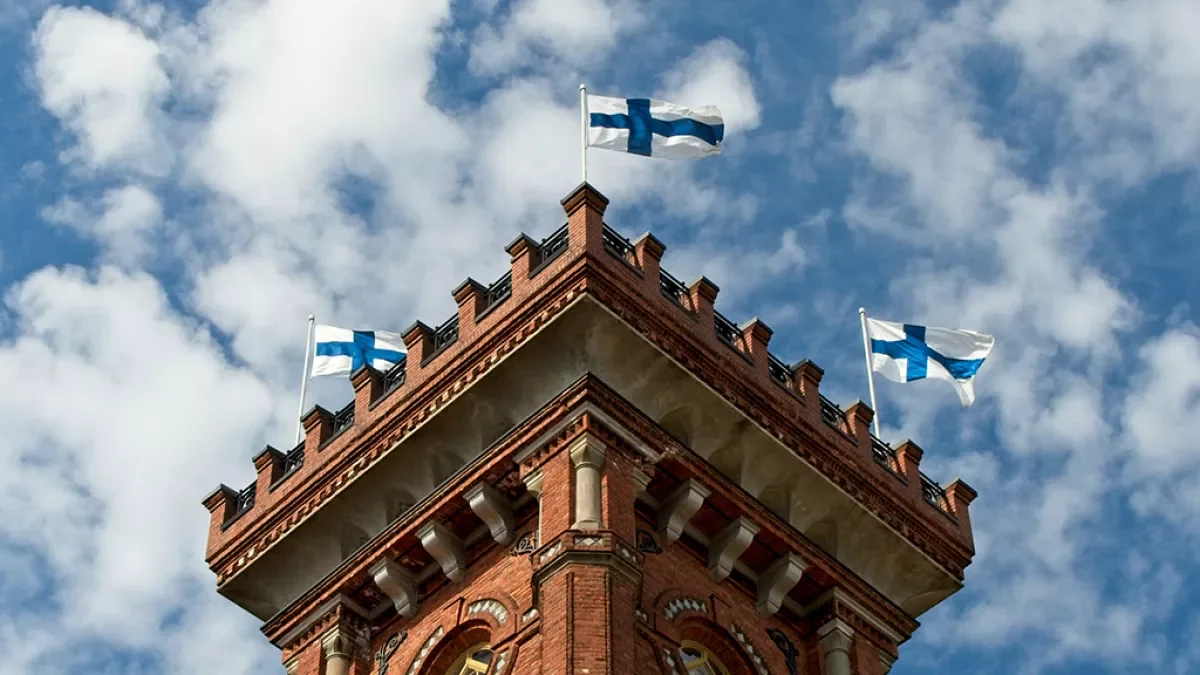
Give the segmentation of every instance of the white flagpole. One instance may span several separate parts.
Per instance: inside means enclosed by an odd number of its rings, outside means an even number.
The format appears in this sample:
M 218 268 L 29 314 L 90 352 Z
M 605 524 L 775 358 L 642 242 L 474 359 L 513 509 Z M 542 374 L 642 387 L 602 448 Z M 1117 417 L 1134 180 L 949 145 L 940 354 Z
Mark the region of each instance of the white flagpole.
M 297 421 L 296 446 L 304 439 L 304 432 L 301 418 L 305 413 L 306 392 L 313 353 L 312 343 L 314 331 L 315 318 L 311 313 L 308 319 L 306 341 L 306 347 L 299 408 Z
M 860 307 L 859 311 L 861 322 L 867 372 L 868 376 L 869 390 L 871 406 L 874 413 L 873 422 L 876 437 L 882 439 L 880 432 L 880 414 L 877 406 L 875 390 L 873 379 L 873 371 L 867 321 L 867 316 L 865 308 Z
M 581 128 L 581 171 L 583 184 L 587 182 L 587 164 L 588 122 L 586 85 L 581 83 L 579 88 L 580 92 Z

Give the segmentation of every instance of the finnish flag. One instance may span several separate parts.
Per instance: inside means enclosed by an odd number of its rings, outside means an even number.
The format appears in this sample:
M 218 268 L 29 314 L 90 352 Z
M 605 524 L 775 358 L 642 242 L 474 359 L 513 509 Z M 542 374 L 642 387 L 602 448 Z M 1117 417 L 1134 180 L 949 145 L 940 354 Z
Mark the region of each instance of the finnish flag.
M 330 375 L 351 374 L 364 364 L 368 364 L 384 373 L 405 358 L 406 350 L 400 334 L 378 331 L 358 331 L 317 324 L 314 331 L 315 351 L 312 366 L 311 377 Z
M 589 128 L 587 144 L 591 147 L 603 148 L 647 156 L 675 159 L 697 158 L 719 154 L 724 131 L 724 124 L 719 110 L 713 105 L 693 109 L 661 101 L 633 98 L 629 99 L 587 95 Z
M 947 380 L 955 387 L 963 406 L 971 405 L 975 398 L 973 379 L 994 345 L 994 337 L 969 330 L 928 327 L 877 320 L 868 318 L 867 322 L 872 360 L 872 370 L 895 382 L 909 382 L 927 378 Z

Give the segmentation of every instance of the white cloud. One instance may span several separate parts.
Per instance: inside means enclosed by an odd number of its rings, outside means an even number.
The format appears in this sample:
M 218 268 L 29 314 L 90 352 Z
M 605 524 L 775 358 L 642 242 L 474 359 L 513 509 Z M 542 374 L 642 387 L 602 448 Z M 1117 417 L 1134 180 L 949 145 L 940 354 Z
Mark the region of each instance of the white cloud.
M 131 184 L 106 191 L 94 207 L 88 207 L 69 197 L 65 197 L 55 204 L 43 210 L 42 217 L 53 223 L 66 226 L 84 235 L 95 239 L 105 247 L 107 255 L 115 262 L 131 265 L 143 260 L 152 253 L 156 231 L 162 226 L 162 208 L 156 196 L 142 184 Z
M 1104 543 L 1102 509 L 1127 488 L 1118 470 L 1131 459 L 1122 423 L 1130 426 L 1136 443 L 1154 443 L 1163 419 L 1189 415 L 1186 393 L 1193 387 L 1189 338 L 1171 335 L 1153 340 L 1141 351 L 1147 369 L 1141 387 L 1122 391 L 1120 344 L 1139 317 L 1135 301 L 1091 257 L 1090 243 L 1110 221 L 1104 205 L 1128 182 L 1179 165 L 1159 144 L 1174 142 L 1161 113 L 1172 109 L 1168 85 L 1183 85 L 1174 72 L 1195 72 L 1194 48 L 1161 22 L 1185 18 L 1176 3 L 1153 3 L 1130 15 L 1128 3 L 1074 2 L 966 2 L 933 19 L 914 23 L 861 15 L 865 46 L 901 31 L 883 58 L 835 82 L 831 98 L 844 112 L 848 142 L 872 169 L 857 178 L 856 194 L 843 214 L 860 233 L 909 247 L 908 263 L 893 282 L 894 312 L 917 321 L 974 328 L 997 334 L 997 349 L 980 375 L 981 404 L 957 413 L 964 439 L 995 420 L 998 448 L 963 447 L 971 467 L 980 451 L 1000 453 L 1002 465 L 971 480 L 983 495 L 973 511 L 979 557 L 969 573 L 970 604 L 961 612 L 926 623 L 930 638 L 943 644 L 1026 645 L 1047 658 L 1027 657 L 1032 670 L 1060 660 L 1101 656 L 1112 662 L 1155 662 L 1155 651 L 1141 648 L 1176 597 L 1164 589 L 1159 602 L 1105 585 L 1104 571 L 1088 563 Z M 994 58 L 997 42 L 1020 53 L 1018 76 L 1024 86 L 1013 106 L 1046 96 L 1067 102 L 1060 117 L 1007 115 L 1003 132 L 990 125 L 973 58 Z M 886 401 L 904 434 L 934 435 L 941 407 L 952 402 L 944 391 L 910 386 L 904 397 Z M 1029 170 L 1030 140 L 1047 136 L 1046 124 L 1069 131 L 1035 173 Z M 1168 490 L 1143 491 L 1143 512 L 1187 504 L 1191 514 L 1200 504 Z M 1112 148 L 1148 154 L 1130 172 L 1114 172 L 1101 161 Z M 1168 128 L 1190 147 L 1190 113 L 1170 116 Z M 927 455 L 931 470 L 967 460 Z M 1161 44 L 1144 53 L 1132 33 Z M 1146 121 L 1134 122 L 1143 106 L 1160 106 Z M 1054 602 L 1033 613 L 1030 604 L 1052 594 Z M 1162 372 L 1159 359 L 1177 362 L 1169 376 Z M 1169 445 L 1161 451 L 1174 459 L 1180 451 Z
M 1136 458 L 1132 468 L 1146 483 L 1139 498 L 1142 502 L 1167 495 L 1183 499 L 1194 508 L 1182 513 L 1170 513 L 1170 500 L 1159 501 L 1158 505 L 1167 509 L 1163 514 L 1185 522 L 1191 520 L 1200 504 L 1200 490 L 1192 488 L 1200 474 L 1200 457 L 1195 439 L 1200 438 L 1200 335 L 1193 326 L 1172 330 L 1143 345 L 1138 354 L 1142 367 L 1122 410 L 1122 421 Z
M 569 66 L 580 66 L 599 57 L 613 46 L 622 33 L 641 26 L 646 17 L 639 4 L 633 0 L 519 0 L 512 5 L 508 15 L 498 28 L 486 24 L 472 42 L 470 54 L 470 67 L 474 72 L 482 74 L 498 74 L 529 65 L 544 54 Z
M 203 568 L 203 536 L 208 518 L 196 501 L 222 480 L 251 475 L 244 449 L 275 417 L 270 391 L 256 378 L 230 367 L 203 328 L 182 320 L 171 308 L 155 280 L 106 268 L 93 275 L 70 268 L 41 270 L 8 293 L 8 309 L 17 319 L 17 333 L 0 346 L 0 380 L 22 384 L 0 391 L 0 418 L 7 432 L 0 449 L 0 511 L 23 514 L 0 523 L 3 540 L 32 548 L 46 563 L 37 575 L 55 588 L 53 599 L 17 612 L 26 629 L 16 645 L 6 638 L 4 652 L 35 643 L 44 630 L 55 634 L 55 643 L 99 638 L 113 644 L 154 650 L 161 635 L 174 633 L 170 616 L 189 607 L 197 593 L 211 594 L 211 577 Z M 261 654 L 246 647 L 219 655 L 227 667 L 245 673 Z M 208 617 L 205 632 L 238 615 L 233 607 Z M 46 621 L 47 612 L 62 612 L 56 620 Z
M 728 132 L 733 133 L 758 128 L 761 111 L 752 82 L 745 66 L 747 58 L 744 51 L 729 39 L 719 38 L 699 47 L 665 77 L 666 92 L 661 97 L 681 105 L 696 107 L 715 104 L 721 111 Z
M 53 7 L 44 14 L 34 37 L 36 78 L 43 105 L 61 120 L 78 138 L 78 145 L 68 153 L 90 169 L 125 167 L 158 176 L 169 168 L 171 158 L 163 137 L 161 110 L 157 107 L 171 85 L 159 61 L 161 54 L 157 44 L 139 29 L 90 8 L 69 8 Z

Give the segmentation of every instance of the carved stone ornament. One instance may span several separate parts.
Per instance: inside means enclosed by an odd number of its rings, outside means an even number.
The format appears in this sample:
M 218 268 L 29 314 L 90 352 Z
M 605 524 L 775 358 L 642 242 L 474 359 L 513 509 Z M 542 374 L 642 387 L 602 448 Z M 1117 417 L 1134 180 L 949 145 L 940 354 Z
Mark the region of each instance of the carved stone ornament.
M 538 547 L 537 535 L 537 531 L 531 531 L 520 536 L 510 550 L 510 555 L 513 556 L 527 555 L 532 553 Z
M 798 665 L 797 661 L 799 654 L 797 647 L 784 632 L 777 628 L 770 628 L 767 632 L 770 638 L 783 654 L 785 663 L 788 670 L 789 675 L 798 675 Z
M 380 648 L 375 655 L 376 669 L 377 675 L 387 675 L 389 668 L 389 661 L 391 657 L 398 649 L 407 637 L 407 633 L 402 631 L 389 638 L 385 645 Z
M 645 553 L 651 553 L 655 554 L 662 553 L 662 549 L 659 545 L 654 535 L 650 531 L 639 529 L 636 533 L 636 543 L 638 551 Z

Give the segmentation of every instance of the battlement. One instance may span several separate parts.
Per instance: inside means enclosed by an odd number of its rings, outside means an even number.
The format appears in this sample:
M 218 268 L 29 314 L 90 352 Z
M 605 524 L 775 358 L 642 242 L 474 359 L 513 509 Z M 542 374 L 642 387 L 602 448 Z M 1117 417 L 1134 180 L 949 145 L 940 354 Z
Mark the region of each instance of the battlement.
M 790 366 L 767 350 L 773 331 L 756 317 L 738 325 L 714 309 L 719 287 L 704 277 L 685 285 L 659 266 L 666 247 L 649 232 L 631 242 L 602 221 L 608 200 L 585 183 L 563 200 L 568 222 L 540 243 L 522 234 L 507 247 L 512 269 L 487 286 L 469 278 L 452 291 L 459 311 L 434 329 L 418 321 L 403 333 L 408 356 L 385 374 L 365 366 L 351 376 L 355 399 L 335 413 L 316 406 L 303 417 L 305 440 L 285 453 L 269 446 L 254 457 L 257 479 L 241 491 L 222 486 L 203 501 L 211 516 L 206 558 L 222 591 L 264 619 L 280 610 L 462 472 L 582 376 L 595 376 L 651 414 L 652 421 L 806 536 L 820 541 L 832 522 L 849 519 L 903 540 L 912 548 L 899 552 L 928 595 L 903 608 L 915 616 L 953 591 L 973 553 L 968 507 L 976 493 L 960 480 L 941 486 L 920 472 L 922 450 L 910 441 L 892 447 L 869 433 L 873 410 L 859 401 L 843 409 L 819 394 L 823 371 L 807 359 Z M 250 597 L 251 580 L 262 586 L 262 574 L 280 574 L 277 563 L 262 562 L 302 544 L 315 553 L 312 571 L 286 573 L 290 580 L 270 597 Z M 831 554 L 853 567 L 872 550 L 867 543 L 825 543 Z M 367 475 L 389 460 L 392 472 L 404 465 L 404 480 L 385 480 Z M 801 492 L 824 495 L 819 510 L 800 501 Z M 354 525 L 353 534 L 324 512 Z M 716 430 L 734 440 L 709 441 Z M 517 500 L 525 493 L 516 488 L 506 499 Z M 669 391 L 687 386 L 690 398 Z M 796 481 L 781 484 L 771 471 Z M 929 581 L 941 573 L 950 581 Z

